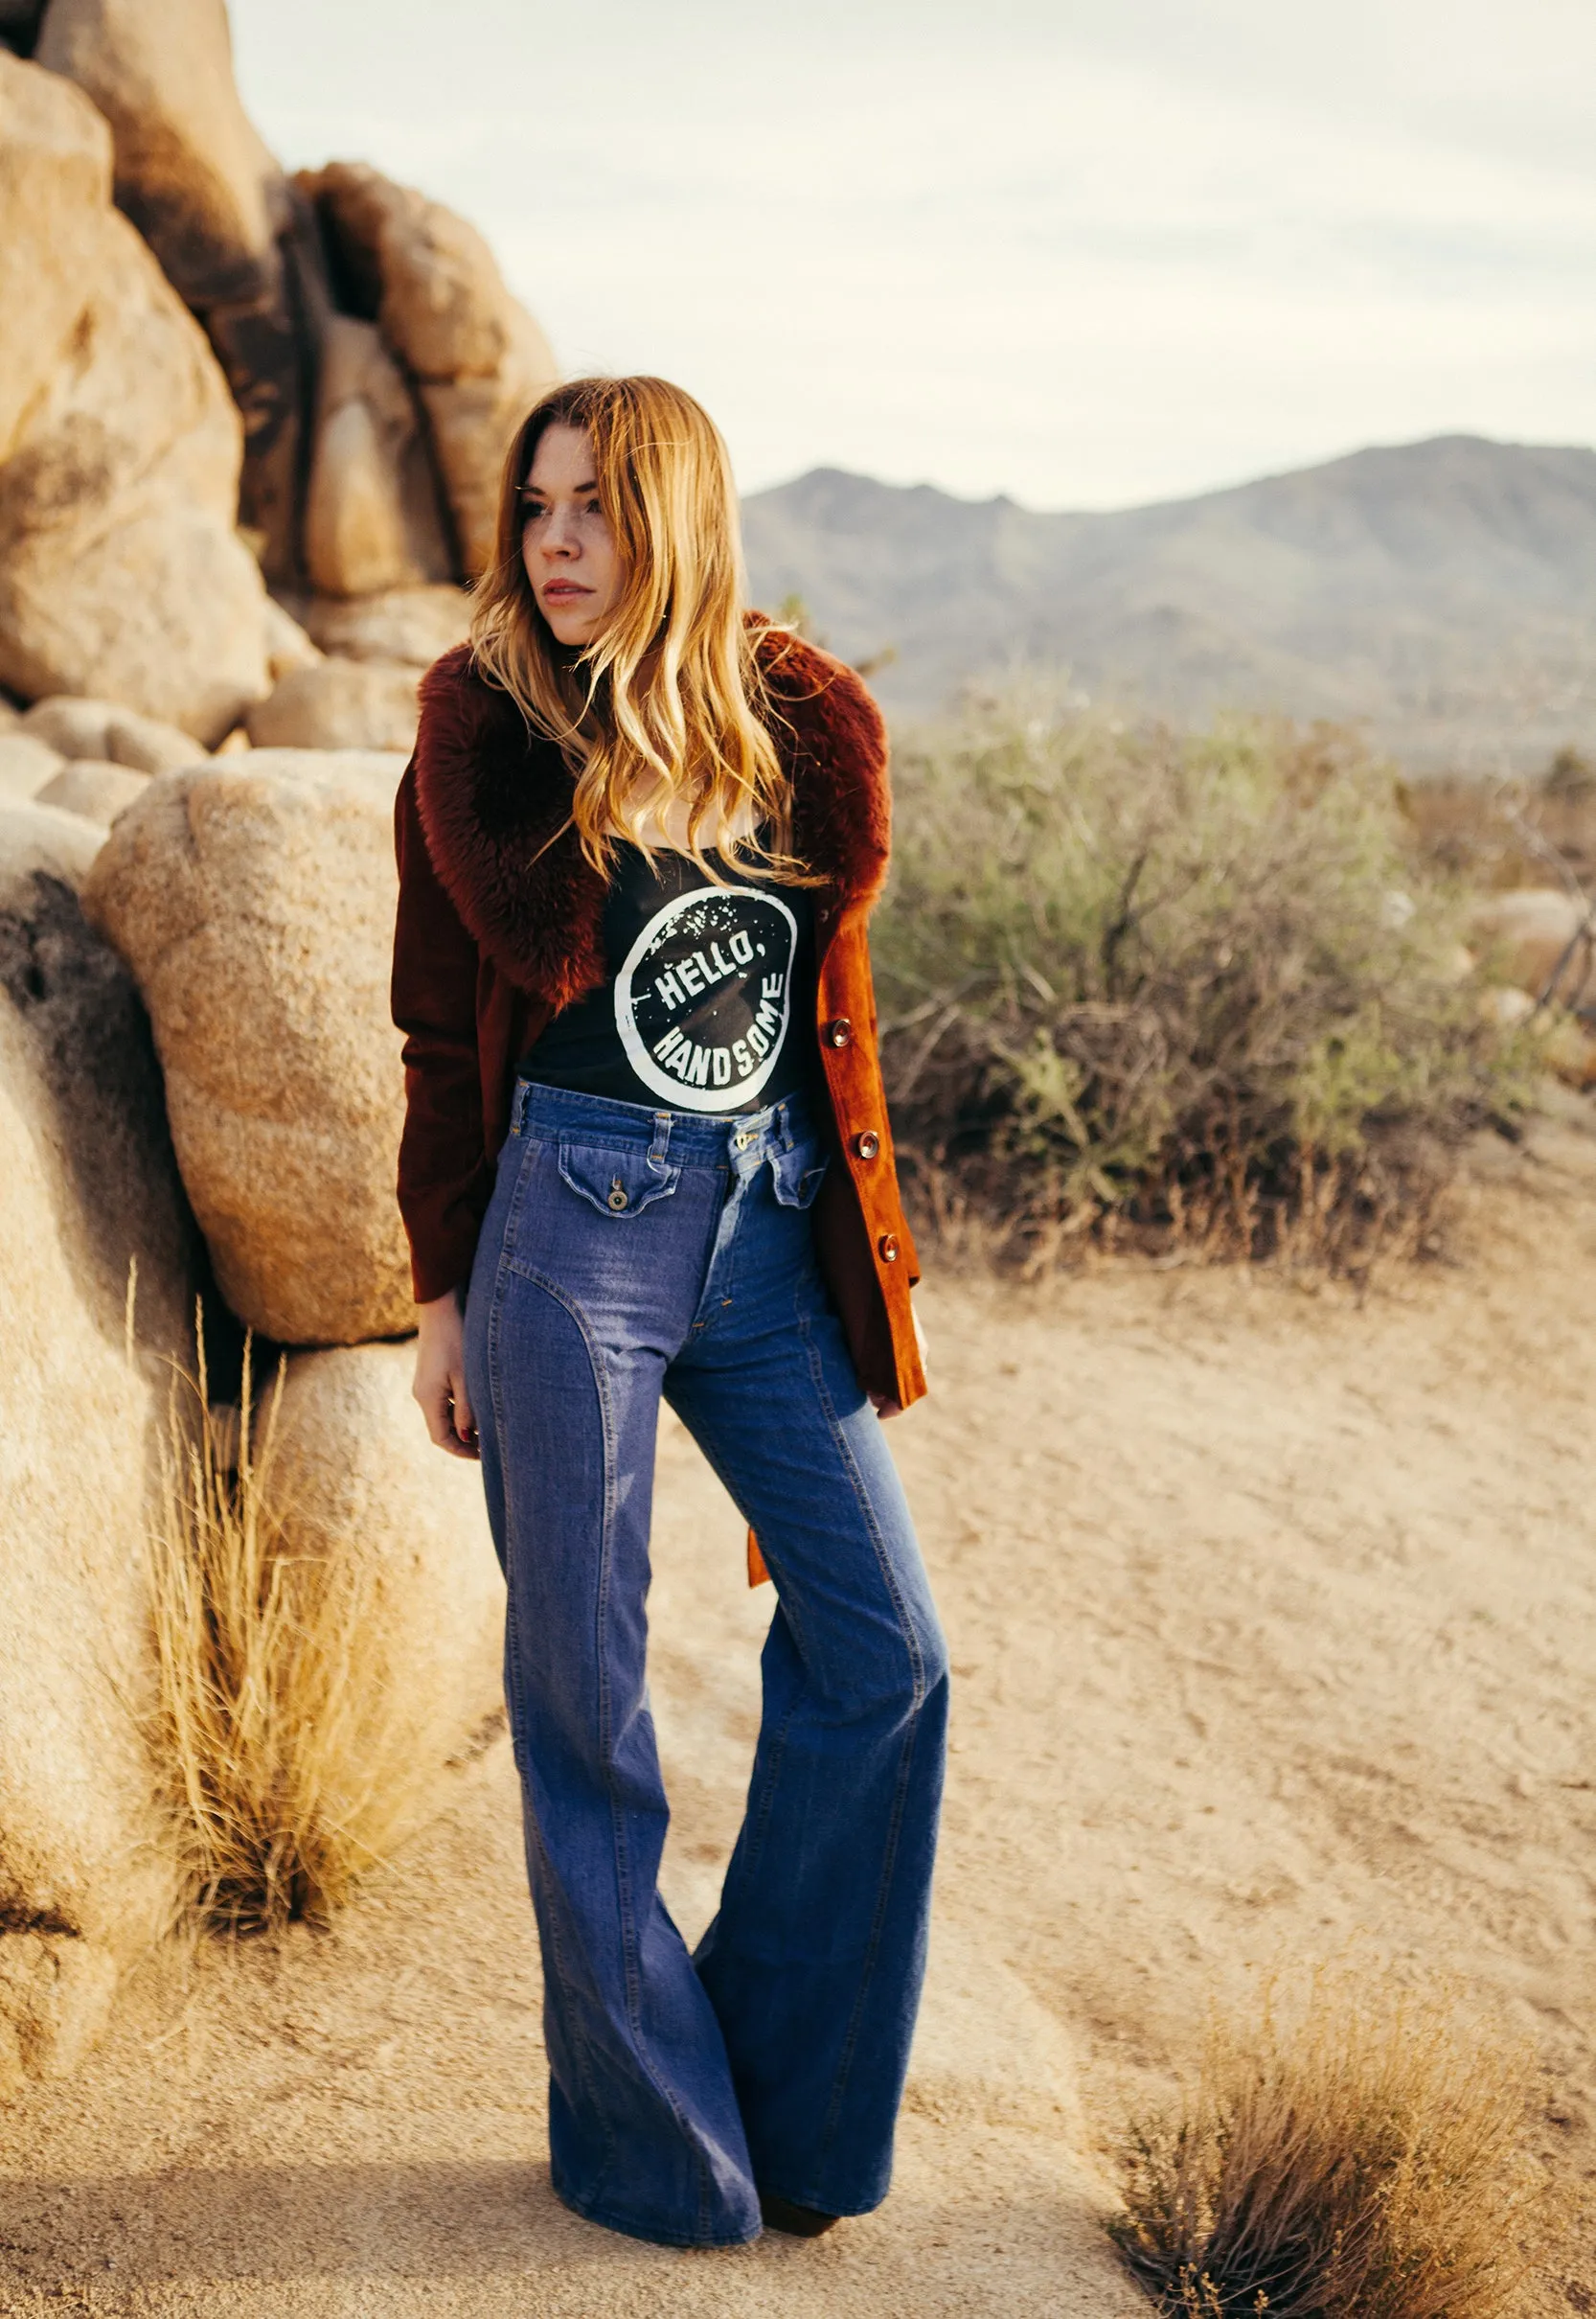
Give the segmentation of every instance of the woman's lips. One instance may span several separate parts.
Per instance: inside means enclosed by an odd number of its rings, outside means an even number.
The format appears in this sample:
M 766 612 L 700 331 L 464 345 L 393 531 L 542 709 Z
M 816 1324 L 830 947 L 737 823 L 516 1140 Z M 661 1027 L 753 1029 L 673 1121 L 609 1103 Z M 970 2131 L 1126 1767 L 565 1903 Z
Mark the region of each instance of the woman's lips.
M 569 581 L 553 581 L 545 584 L 541 592 L 545 600 L 565 601 L 587 595 L 594 591 L 584 585 Z

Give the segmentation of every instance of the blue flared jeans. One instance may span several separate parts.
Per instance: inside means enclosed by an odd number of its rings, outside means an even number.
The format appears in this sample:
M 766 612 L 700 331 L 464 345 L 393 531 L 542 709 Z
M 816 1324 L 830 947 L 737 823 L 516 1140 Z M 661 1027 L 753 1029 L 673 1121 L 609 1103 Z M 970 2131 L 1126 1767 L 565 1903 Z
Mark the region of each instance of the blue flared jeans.
M 883 2199 L 923 1973 L 946 1727 L 946 1655 L 901 1486 L 816 1269 L 809 1211 L 827 1161 L 811 1117 L 796 1099 L 731 1119 L 675 1114 L 520 1082 L 466 1306 L 467 1370 L 490 1521 L 508 1582 L 506 1684 L 544 1974 L 553 2181 L 565 2202 L 593 2220 L 651 2240 L 683 2245 L 736 2244 L 759 2233 L 761 2191 L 831 2214 L 865 2213 Z M 763 1665 L 764 1712 L 743 1822 L 713 1924 L 691 1955 L 656 1890 L 668 1817 L 645 1676 L 650 1506 L 659 1396 L 677 1412 L 758 1536 L 776 1589 Z

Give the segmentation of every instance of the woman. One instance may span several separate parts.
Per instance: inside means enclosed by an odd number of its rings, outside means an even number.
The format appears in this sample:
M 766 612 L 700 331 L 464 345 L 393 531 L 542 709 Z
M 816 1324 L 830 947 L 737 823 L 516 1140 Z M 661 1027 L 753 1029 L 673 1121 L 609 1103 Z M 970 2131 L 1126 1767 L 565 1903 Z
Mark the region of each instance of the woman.
M 421 1320 L 415 1393 L 439 1446 L 479 1459 L 509 1595 L 505 1676 L 545 1977 L 553 2183 L 570 2207 L 616 2229 L 670 2244 L 736 2244 L 771 2226 L 810 2235 L 881 2201 L 922 1977 L 946 1726 L 946 1655 L 906 1506 L 878 1423 L 925 1389 L 910 1298 L 915 1251 L 900 1205 L 877 1056 L 865 919 L 887 867 L 888 801 L 881 721 L 851 672 L 741 608 L 736 504 L 724 445 L 695 402 L 659 379 L 585 379 L 551 392 L 527 417 L 506 459 L 494 567 L 480 585 L 471 638 L 426 677 L 418 746 L 396 806 L 400 885 L 393 983 L 409 1094 L 399 1178 Z M 748 1809 L 714 1923 L 690 1957 L 655 1889 L 667 1816 L 645 1683 L 650 1504 L 659 1395 L 690 1429 L 746 1518 L 777 1585 Z

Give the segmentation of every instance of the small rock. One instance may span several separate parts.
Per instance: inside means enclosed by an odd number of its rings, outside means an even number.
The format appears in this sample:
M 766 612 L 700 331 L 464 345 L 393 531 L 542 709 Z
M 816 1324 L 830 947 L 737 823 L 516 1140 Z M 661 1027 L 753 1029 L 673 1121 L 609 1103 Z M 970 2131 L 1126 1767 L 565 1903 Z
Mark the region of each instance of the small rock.
M 274 686 L 300 668 L 314 666 L 322 656 L 322 649 L 282 604 L 268 597 L 266 610 L 266 648 L 268 668 Z
M 149 775 L 201 760 L 205 752 L 186 731 L 108 701 L 58 695 L 36 701 L 23 719 L 23 730 L 67 758 L 101 760 Z
M 36 794 L 36 803 L 80 815 L 108 829 L 120 812 L 142 795 L 150 776 L 113 762 L 80 758 L 69 761 Z
M 1483 950 L 1496 954 L 1491 962 L 1536 999 L 1545 992 L 1554 975 L 1560 976 L 1554 996 L 1562 1005 L 1576 1007 L 1596 992 L 1596 939 L 1578 939 L 1587 915 L 1584 903 L 1560 889 L 1525 887 L 1481 897 L 1471 912 L 1472 932 Z
M 411 750 L 418 725 L 418 670 L 374 660 L 360 661 L 328 657 L 286 677 L 267 700 L 250 710 L 246 721 L 249 736 L 255 748 Z
M 360 661 L 383 661 L 425 671 L 446 651 L 467 639 L 472 606 L 467 593 L 450 585 L 420 588 L 395 590 L 349 600 L 331 597 L 310 598 L 305 609 L 305 626 L 324 653 Z
M 0 797 L 14 801 L 33 798 L 58 772 L 64 761 L 61 753 L 29 732 L 14 726 L 0 732 Z

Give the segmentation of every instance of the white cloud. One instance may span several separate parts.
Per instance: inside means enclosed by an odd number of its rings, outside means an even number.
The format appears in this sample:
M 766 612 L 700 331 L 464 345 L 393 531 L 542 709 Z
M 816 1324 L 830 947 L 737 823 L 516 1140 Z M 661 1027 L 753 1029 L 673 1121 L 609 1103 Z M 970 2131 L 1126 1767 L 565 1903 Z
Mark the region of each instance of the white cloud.
M 556 11 L 511 0 L 464 0 L 445 16 L 411 0 L 233 0 L 243 91 L 268 139 L 293 163 L 356 153 L 454 203 L 481 223 L 569 365 L 660 369 L 700 393 L 722 423 L 749 489 L 821 462 L 1046 505 L 1111 504 L 1194 489 L 1379 440 L 1461 428 L 1539 440 L 1589 440 L 1596 427 L 1596 190 L 1587 168 L 1596 98 L 1596 12 L 1581 0 L 1340 0 L 1335 8 L 1264 0 L 1123 0 L 1121 5 L 815 0 L 799 15 L 708 0 Z

